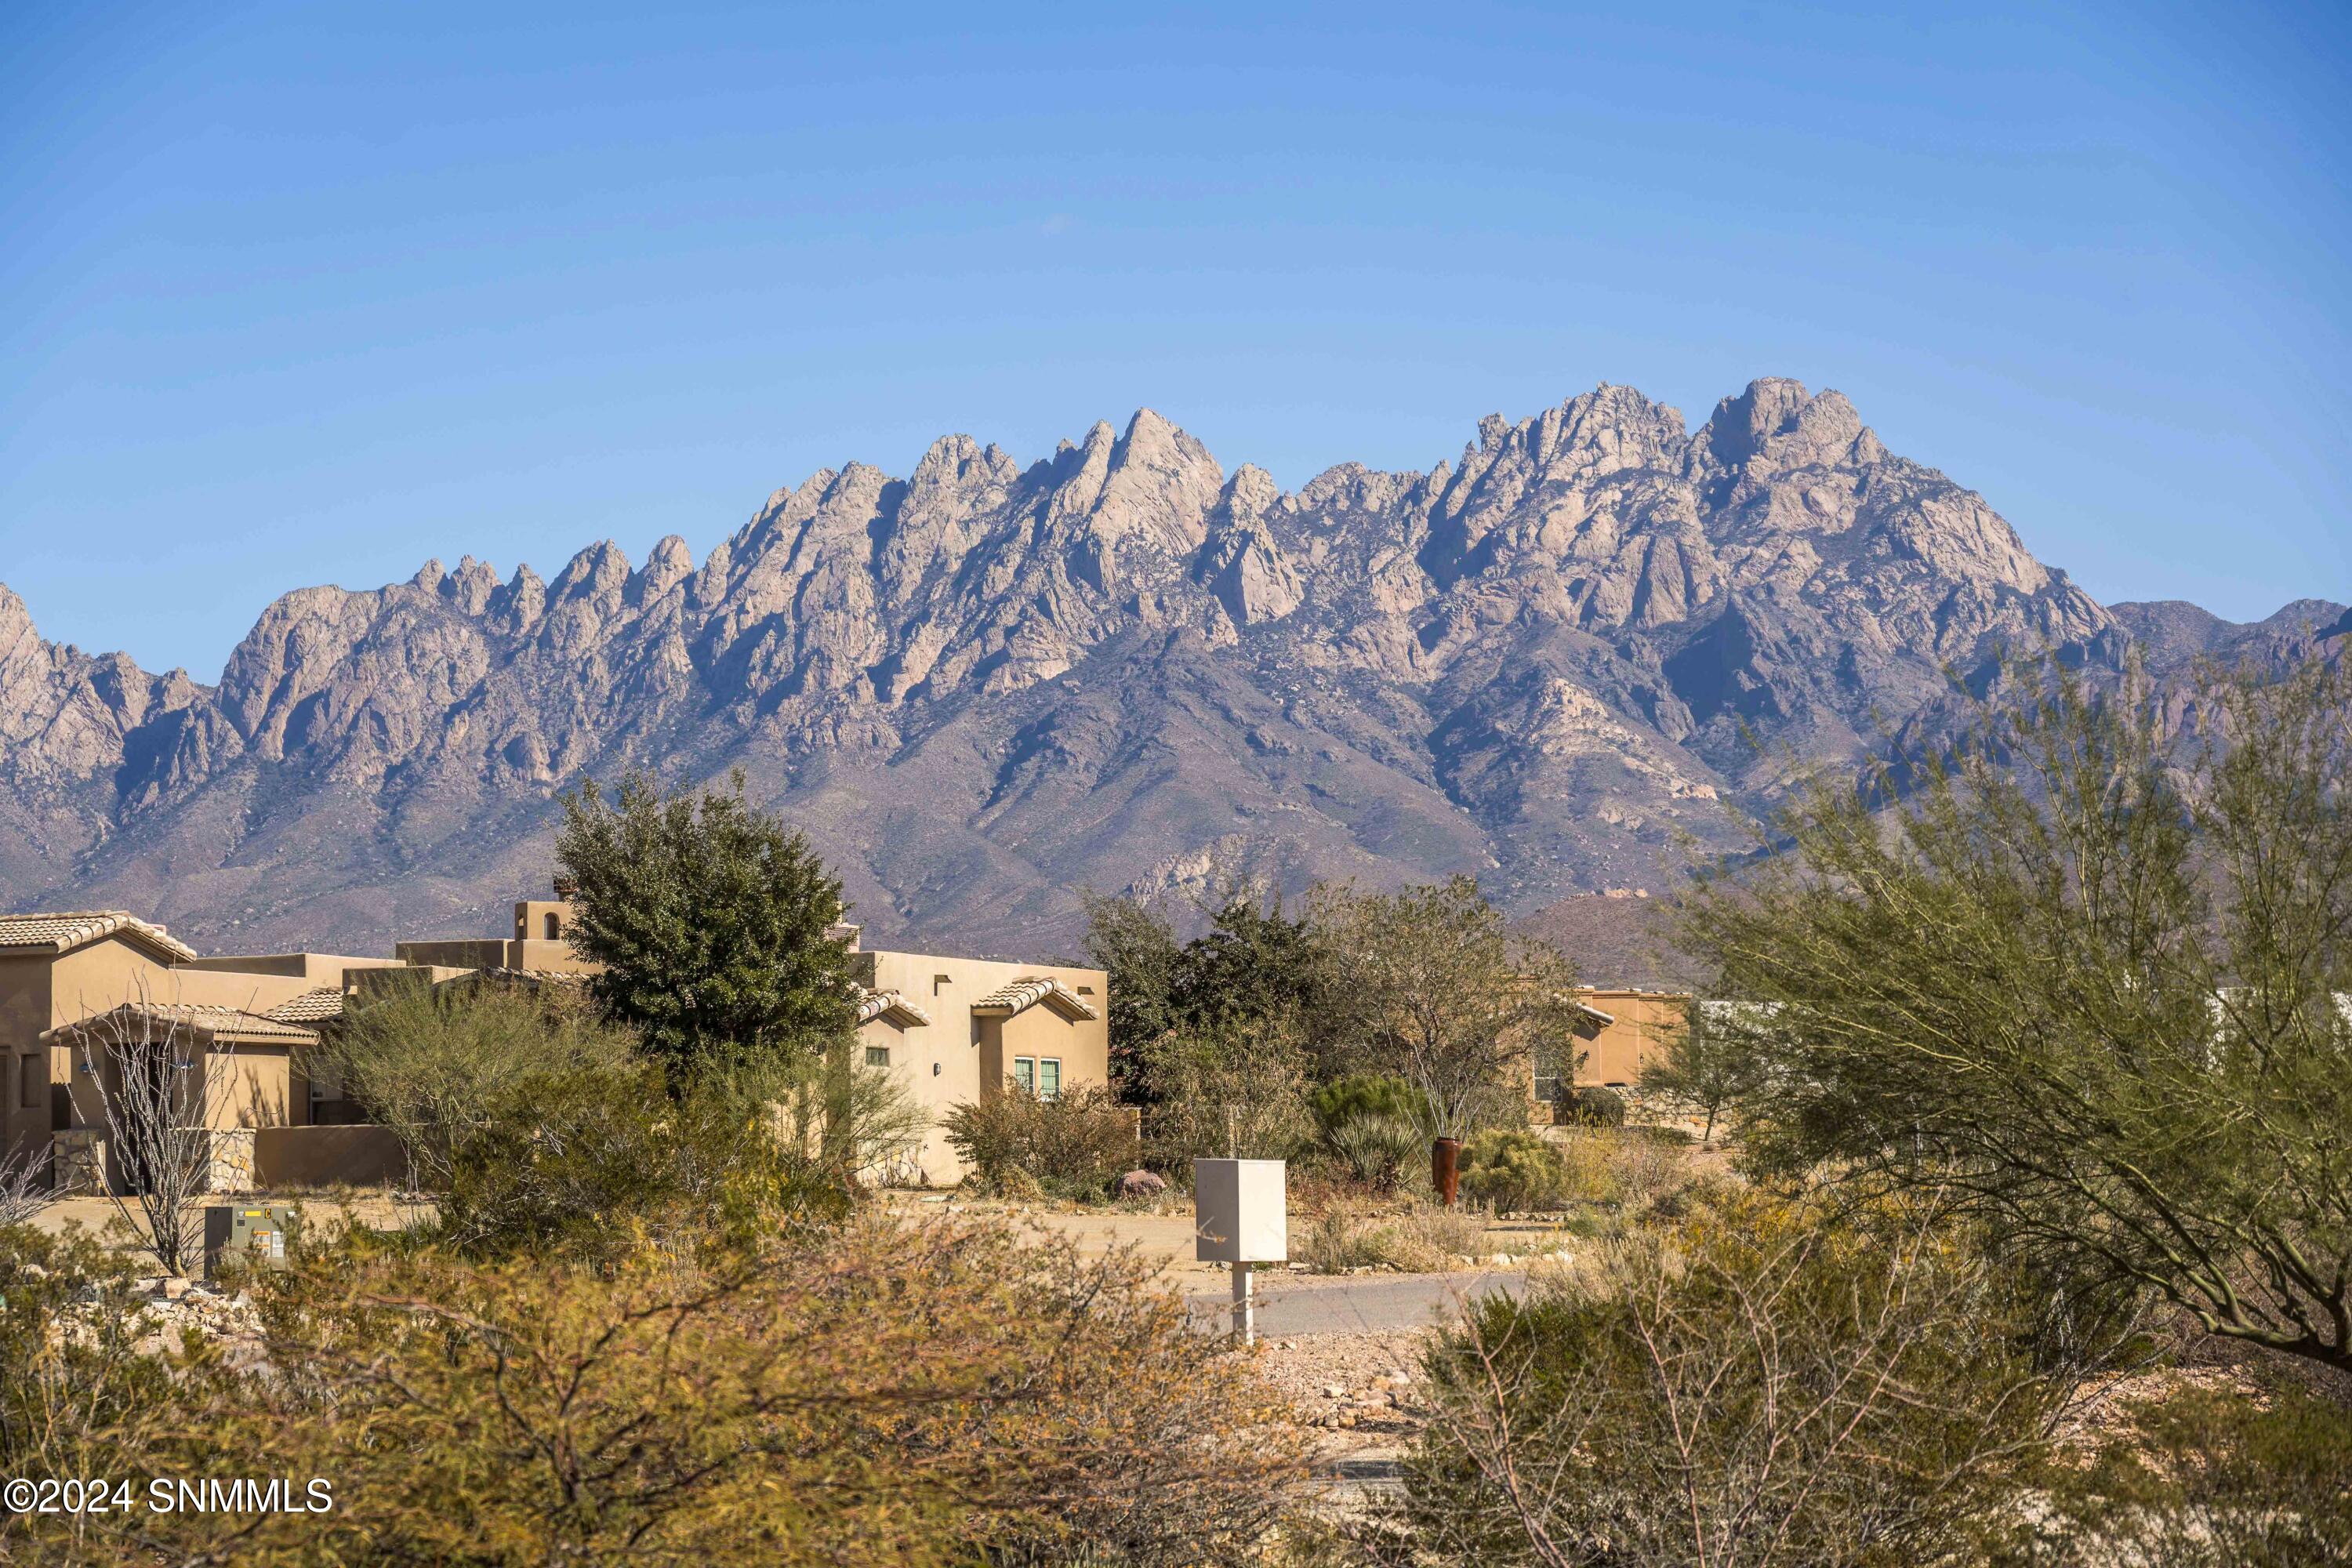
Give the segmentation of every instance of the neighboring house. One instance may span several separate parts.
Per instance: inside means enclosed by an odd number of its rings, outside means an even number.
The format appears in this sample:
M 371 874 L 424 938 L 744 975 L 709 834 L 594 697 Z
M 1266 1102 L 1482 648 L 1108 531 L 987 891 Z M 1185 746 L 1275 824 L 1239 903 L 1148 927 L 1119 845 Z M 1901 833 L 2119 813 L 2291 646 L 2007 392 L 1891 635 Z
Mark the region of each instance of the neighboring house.
M 397 961 L 320 954 L 285 954 L 203 959 L 163 928 L 121 910 L 0 914 L 0 1061 L 7 1069 L 5 1153 L 18 1160 L 39 1157 L 57 1132 L 76 1125 L 88 1105 L 78 1106 L 74 1093 L 75 1051 L 54 1031 L 127 1004 L 202 1006 L 260 1015 L 331 978 L 339 986 L 347 969 Z
M 1573 1084 L 1578 1087 L 1633 1088 L 1638 1085 L 1644 1068 L 1663 1058 L 1693 1000 L 1686 994 L 1635 989 L 1580 988 L 1574 994 L 1581 1014 L 1576 1029 Z M 1538 1061 L 1534 1070 L 1533 1097 L 1538 1106 L 1549 1107 L 1557 1101 L 1564 1063 Z
M 397 942 L 392 959 L 301 952 L 201 957 L 162 928 L 121 910 L 0 915 L 0 1068 L 5 1068 L 5 1152 L 21 1160 L 68 1150 L 58 1169 L 121 1184 L 126 1174 L 104 1146 L 105 1108 L 89 1067 L 107 1054 L 91 1048 L 107 1031 L 227 1051 L 236 1068 L 203 1113 L 219 1148 L 259 1147 L 259 1155 L 215 1163 L 223 1186 L 236 1184 L 238 1168 L 267 1183 L 271 1168 L 303 1171 L 305 1181 L 331 1181 L 349 1150 L 353 1182 L 382 1165 L 381 1152 L 366 1142 L 337 1083 L 306 1058 L 347 1007 L 398 985 L 578 983 L 598 970 L 571 949 L 572 904 L 562 898 L 518 901 L 512 937 Z M 910 1162 L 931 1182 L 954 1182 L 963 1171 L 935 1123 L 948 1107 L 1015 1081 L 1045 1096 L 1108 1080 L 1107 977 L 1100 970 L 860 950 L 855 925 L 834 931 L 856 952 L 864 986 L 857 1046 L 865 1063 L 896 1072 L 935 1124 Z
M 1048 1098 L 1082 1085 L 1104 1086 L 1108 1079 L 1108 978 L 1104 970 L 861 949 L 856 927 L 837 928 L 860 959 L 866 991 L 858 1032 L 865 1063 L 898 1071 L 934 1123 L 915 1160 L 927 1180 L 942 1185 L 961 1179 L 964 1168 L 937 1124 L 948 1109 L 1013 1082 Z
M 263 1130 L 310 1125 L 310 1095 L 302 1057 L 319 1039 L 314 1030 L 244 1009 L 215 1005 L 133 1001 L 46 1032 L 43 1039 L 71 1058 L 72 1126 L 100 1136 L 68 1142 L 87 1150 L 91 1169 L 68 1185 L 101 1178 L 111 1190 L 125 1190 L 134 1179 L 108 1114 L 109 1101 L 121 1107 L 125 1073 L 150 1072 L 175 1106 L 174 1125 L 205 1129 L 211 1143 L 211 1187 L 218 1192 L 249 1190 L 255 1184 L 257 1135 Z M 201 1092 L 202 1108 L 189 1102 Z

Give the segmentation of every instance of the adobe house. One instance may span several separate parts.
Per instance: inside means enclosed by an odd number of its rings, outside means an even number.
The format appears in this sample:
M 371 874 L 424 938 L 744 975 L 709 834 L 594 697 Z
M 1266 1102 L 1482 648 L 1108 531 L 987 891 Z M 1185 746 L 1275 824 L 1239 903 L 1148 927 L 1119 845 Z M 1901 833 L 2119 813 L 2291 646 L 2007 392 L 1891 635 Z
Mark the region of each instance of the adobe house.
M 237 1047 L 286 1050 L 285 1088 L 272 1096 L 260 1086 L 246 1110 L 258 1117 L 263 1101 L 280 1107 L 269 1114 L 292 1126 L 307 1120 L 307 1094 L 296 1093 L 300 1042 L 278 1035 L 272 1011 L 318 989 L 340 989 L 349 970 L 395 965 L 399 960 L 317 953 L 289 953 L 201 957 L 163 928 L 120 910 L 0 914 L 0 1066 L 6 1079 L 0 1152 L 16 1160 L 38 1160 L 58 1135 L 80 1125 L 83 1146 L 102 1136 L 104 1116 L 87 1080 L 76 1099 L 77 1043 L 57 1031 L 126 1005 L 197 1008 L 257 1019 L 257 1037 Z
M 1579 1010 L 1574 1047 L 1579 1054 L 1573 1068 L 1573 1086 L 1629 1089 L 1638 1087 L 1643 1068 L 1664 1057 L 1693 1001 L 1686 994 L 1635 989 L 1579 988 L 1574 994 Z M 1532 1092 L 1539 1122 L 1558 1096 L 1560 1062 L 1536 1063 Z
M 1015 1082 L 1048 1097 L 1084 1084 L 1108 1084 L 1108 976 L 1103 970 L 862 948 L 859 926 L 843 922 L 827 932 L 850 949 L 864 991 L 856 1033 L 862 1063 L 897 1073 L 931 1124 L 911 1162 L 928 1182 L 951 1185 L 965 1169 L 938 1124 L 949 1109 Z M 570 898 L 518 901 L 511 937 L 399 942 L 394 950 L 406 963 L 529 982 L 593 974 L 601 967 L 573 952 L 568 939 L 575 913 Z M 395 975 L 363 976 L 364 985 L 395 984 Z
M 137 1180 L 107 1114 L 107 1096 L 121 1107 L 124 1075 L 146 1071 L 170 1096 L 180 1125 L 205 1129 L 210 1141 L 211 1191 L 249 1191 L 255 1184 L 257 1134 L 260 1130 L 309 1125 L 310 1094 L 299 1054 L 319 1039 L 314 1030 L 275 1017 L 223 1005 L 133 1001 L 47 1031 L 43 1039 L 72 1058 L 73 1126 L 93 1136 L 65 1140 L 70 1165 L 59 1185 L 70 1189 L 103 1183 L 112 1191 L 128 1191 Z
M 161 927 L 121 910 L 0 915 L 0 1067 L 5 1067 L 5 1150 L 26 1159 L 57 1149 L 67 1179 L 96 1179 L 106 1121 L 90 1047 L 107 1028 L 203 1043 L 234 1057 L 233 1087 L 215 1093 L 203 1118 L 223 1149 L 255 1151 L 218 1167 L 223 1180 L 370 1181 L 386 1162 L 334 1085 L 305 1058 L 348 1006 L 403 985 L 579 983 L 598 970 L 571 948 L 573 906 L 559 882 L 557 899 L 518 901 L 511 936 L 398 942 L 391 959 L 304 952 L 200 956 Z M 831 931 L 856 954 L 863 985 L 857 1047 L 865 1064 L 896 1072 L 934 1123 L 912 1162 L 933 1183 L 960 1180 L 963 1168 L 935 1123 L 948 1108 L 1017 1082 L 1045 1096 L 1108 1080 L 1107 976 L 1102 970 L 859 949 L 857 927 L 845 924 Z M 110 1153 L 103 1163 L 107 1180 L 124 1177 Z
M 966 1173 L 938 1124 L 949 1108 L 1015 1083 L 1048 1098 L 1081 1085 L 1108 1084 L 1108 977 L 1104 970 L 863 949 L 856 926 L 836 928 L 857 958 L 866 991 L 857 1031 L 864 1062 L 898 1073 L 933 1124 L 913 1161 L 933 1184 L 951 1184 Z

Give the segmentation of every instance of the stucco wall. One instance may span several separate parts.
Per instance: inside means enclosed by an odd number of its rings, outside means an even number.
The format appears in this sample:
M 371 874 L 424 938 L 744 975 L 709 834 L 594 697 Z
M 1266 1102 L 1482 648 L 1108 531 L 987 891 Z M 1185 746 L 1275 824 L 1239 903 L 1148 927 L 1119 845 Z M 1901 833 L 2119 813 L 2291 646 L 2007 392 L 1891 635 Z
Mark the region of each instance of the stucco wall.
M 50 1026 L 49 961 L 47 957 L 10 957 L 0 960 L 0 1067 L 5 1067 L 6 1082 L 0 1089 L 5 1117 L 0 1117 L 0 1152 L 13 1158 L 34 1158 L 47 1143 L 55 1119 L 49 1081 L 54 1078 L 50 1051 L 39 1044 L 38 1036 Z M 28 1060 L 41 1087 L 37 1106 L 24 1106 L 23 1075 Z
M 1688 998 L 1678 994 L 1656 992 L 1591 991 L 1578 994 L 1591 1005 L 1613 1016 L 1615 1022 L 1601 1027 L 1593 1038 L 1582 1043 L 1586 1055 L 1576 1076 L 1579 1085 L 1637 1085 L 1643 1068 L 1666 1051 Z

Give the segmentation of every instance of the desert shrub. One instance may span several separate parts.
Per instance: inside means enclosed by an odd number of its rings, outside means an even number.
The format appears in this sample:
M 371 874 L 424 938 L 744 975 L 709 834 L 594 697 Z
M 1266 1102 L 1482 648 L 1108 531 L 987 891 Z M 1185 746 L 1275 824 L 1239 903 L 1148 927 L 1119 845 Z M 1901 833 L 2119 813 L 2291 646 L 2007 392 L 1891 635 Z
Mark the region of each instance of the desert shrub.
M 1934 1213 L 1880 1206 L 1842 1223 L 1826 1202 L 1732 1191 L 1662 1236 L 1629 1240 L 1601 1273 L 1574 1273 L 1525 1300 L 1486 1299 L 1430 1353 L 1432 1421 L 1406 1468 L 1406 1496 L 1367 1531 L 1377 1555 L 1397 1561 L 1750 1566 L 1971 1562 L 1984 1534 L 2015 1514 L 2011 1506 L 2080 1369 L 2036 1354 L 2032 1328 L 2047 1303 L 1982 1258 L 1969 1236 Z
M 2019 1560 L 2055 1564 L 2126 1562 L 2148 1568 L 2287 1568 L 2291 1565 L 2352 1563 L 2352 1407 L 2293 1388 L 2271 1389 L 2252 1399 L 2242 1390 L 2189 1387 L 2127 1407 L 2110 1426 L 2111 1436 L 2089 1468 L 2067 1464 L 2053 1468 L 2055 1508 L 2036 1550 Z
M 1618 1163 L 1623 1138 L 1611 1130 L 1581 1127 L 1573 1129 L 1551 1144 L 1559 1158 L 1560 1173 L 1556 1195 L 1563 1202 L 1610 1204 L 1620 1199 Z
M 1322 1146 L 1353 1179 L 1383 1194 L 1395 1191 L 1427 1147 L 1415 1123 L 1391 1114 L 1360 1114 L 1323 1129 Z
M 632 1251 L 645 1235 L 709 1224 L 752 1226 L 774 1211 L 831 1207 L 836 1189 L 777 1136 L 773 1125 L 714 1094 L 691 1094 L 674 1101 L 656 1064 L 526 1077 L 499 1093 L 451 1152 L 452 1178 L 438 1219 L 439 1234 L 459 1250 L 480 1257 L 524 1253 L 609 1262 Z
M 821 1052 L 715 1051 L 706 1053 L 691 1078 L 692 1089 L 746 1117 L 767 1120 L 788 1149 L 832 1181 L 846 1186 L 869 1182 L 910 1185 L 919 1169 L 911 1160 L 929 1126 L 929 1117 L 900 1075 L 858 1063 L 856 1040 L 844 1038 Z
M 1141 1057 L 1157 1097 L 1146 1109 L 1144 1123 L 1150 1163 L 1182 1177 L 1195 1157 L 1295 1158 L 1314 1137 L 1315 1126 L 1307 1099 L 1307 1058 L 1295 1016 L 1281 1013 L 1265 1016 L 1239 1018 L 1200 1029 L 1168 1033 L 1145 1045 Z
M 130 1260 L 78 1231 L 54 1237 L 26 1226 L 0 1226 L 0 1475 L 79 1477 L 126 1473 L 152 1422 L 167 1406 L 173 1380 L 162 1356 L 138 1353 L 135 1345 L 152 1327 L 142 1319 L 142 1300 L 132 1287 Z M 26 1539 L 34 1521 L 0 1510 L 0 1561 L 15 1561 L 11 1541 Z
M 1563 1159 L 1558 1148 L 1532 1131 L 1513 1130 L 1489 1130 L 1476 1134 L 1464 1147 L 1460 1166 L 1463 1191 L 1474 1202 L 1496 1209 L 1523 1211 L 1549 1206 L 1559 1203 L 1566 1176 Z
M 1640 1208 L 1657 1204 L 1691 1182 L 1691 1172 L 1684 1143 L 1667 1142 L 1648 1135 L 1654 1129 L 1637 1129 L 1622 1134 L 1589 1133 L 1584 1136 L 1604 1146 L 1608 1177 L 1619 1198 L 1630 1207 Z
M 633 1057 L 635 1035 L 602 1021 L 583 997 L 550 986 L 540 994 L 488 984 L 440 989 L 408 988 L 352 1008 L 320 1045 L 317 1069 L 373 1121 L 393 1130 L 407 1151 L 413 1182 L 430 1190 L 446 1190 L 453 1177 L 452 1149 L 482 1129 L 520 1081 L 618 1067 Z
M 189 1361 L 154 1390 L 173 1418 L 141 1430 L 137 1453 L 109 1455 L 115 1474 L 329 1477 L 331 1513 L 195 1513 L 26 1521 L 40 1562 L 822 1563 L 856 1565 L 1108 1562 L 1145 1567 L 1257 1560 L 1299 1468 L 1295 1445 L 1240 1422 L 1265 1402 L 1246 1363 L 1187 1329 L 1182 1304 L 1124 1256 L 1086 1262 L 1068 1246 L 1024 1247 L 1003 1228 L 902 1226 L 870 1218 L 665 1251 L 639 1250 L 602 1267 L 393 1247 L 361 1234 L 248 1282 L 258 1317 L 256 1371 L 221 1355 Z
M 999 1091 L 951 1108 L 942 1119 L 947 1139 L 981 1183 L 1004 1188 L 1017 1176 L 1059 1196 L 1101 1197 L 1112 1178 L 1130 1167 L 1139 1154 L 1133 1116 L 1099 1086 L 1081 1086 L 1049 1099 L 1010 1080 Z
M 1568 1089 L 1562 1096 L 1558 1110 L 1563 1113 L 1562 1120 L 1585 1126 L 1613 1128 L 1622 1127 L 1626 1121 L 1627 1109 L 1622 1096 L 1606 1087 L 1590 1086 Z
M 1341 1273 L 1352 1268 L 1389 1269 L 1405 1272 L 1437 1272 L 1454 1267 L 1459 1258 L 1481 1252 L 1485 1225 L 1478 1217 L 1458 1211 L 1417 1204 L 1401 1212 L 1365 1212 L 1345 1205 L 1332 1205 L 1310 1222 L 1295 1245 L 1295 1259 L 1315 1273 Z

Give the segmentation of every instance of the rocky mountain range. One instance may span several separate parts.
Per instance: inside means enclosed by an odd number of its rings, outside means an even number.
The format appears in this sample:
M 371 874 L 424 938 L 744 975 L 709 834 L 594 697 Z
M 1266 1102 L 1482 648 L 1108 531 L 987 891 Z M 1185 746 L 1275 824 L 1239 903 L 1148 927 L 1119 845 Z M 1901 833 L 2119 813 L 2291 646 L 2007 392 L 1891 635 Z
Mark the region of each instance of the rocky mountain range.
M 1287 494 L 1252 465 L 1227 473 L 1199 442 L 1149 409 L 1029 465 L 963 436 L 940 438 L 904 479 L 856 462 L 779 491 L 700 563 L 673 537 L 635 565 L 609 542 L 584 549 L 550 580 L 468 559 L 374 591 L 305 587 L 270 605 L 212 685 L 44 641 L 17 597 L 0 588 L 0 904 L 137 909 L 206 949 L 383 951 L 394 937 L 499 931 L 504 901 L 545 884 L 560 791 L 640 766 L 678 782 L 743 773 L 831 858 L 876 939 L 1032 956 L 1075 948 L 1079 889 L 1181 893 L 1235 874 L 1393 882 L 1467 870 L 1514 911 L 1667 882 L 1691 849 L 1731 841 L 1734 809 L 1767 805 L 1800 766 L 1853 757 L 1949 691 L 1948 679 L 2013 646 L 2072 646 L 2112 664 L 2134 640 L 2169 661 L 2259 638 L 2352 635 L 2343 606 L 2309 600 L 2255 627 L 2234 627 L 2189 605 L 2102 605 L 2034 556 L 1981 496 L 1887 450 L 1842 395 L 1768 378 L 1723 401 L 1702 426 L 1627 387 L 1604 385 L 1516 424 L 1490 416 L 1456 462 L 1413 473 L 1341 465 Z

